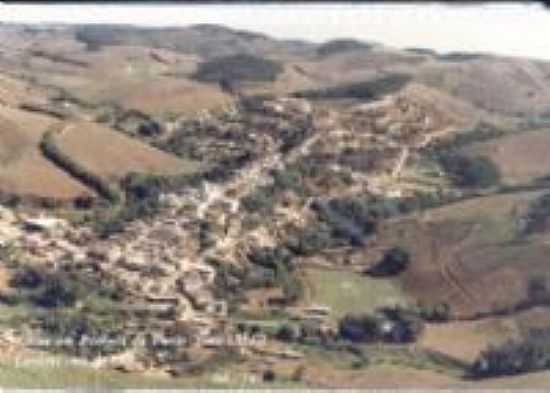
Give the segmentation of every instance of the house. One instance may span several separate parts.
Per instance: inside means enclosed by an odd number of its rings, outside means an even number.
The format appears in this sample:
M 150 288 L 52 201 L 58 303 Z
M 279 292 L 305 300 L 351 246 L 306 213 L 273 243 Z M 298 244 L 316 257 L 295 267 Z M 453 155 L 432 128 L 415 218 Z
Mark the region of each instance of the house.
M 37 217 L 31 217 L 23 219 L 23 227 L 26 231 L 33 232 L 51 232 L 57 230 L 62 229 L 67 226 L 65 221 L 57 218 L 49 217 L 41 215 Z

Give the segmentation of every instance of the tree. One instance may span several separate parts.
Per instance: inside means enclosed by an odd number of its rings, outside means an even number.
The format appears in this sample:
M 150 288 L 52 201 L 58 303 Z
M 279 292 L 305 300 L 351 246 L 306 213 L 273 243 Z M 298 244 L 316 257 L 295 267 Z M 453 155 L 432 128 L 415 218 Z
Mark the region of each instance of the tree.
M 394 247 L 387 251 L 381 261 L 380 261 L 375 265 L 365 271 L 365 274 L 375 277 L 380 277 L 391 276 L 399 274 L 407 268 L 410 262 L 410 257 L 408 252 L 399 247 Z
M 355 316 L 357 315 L 347 315 L 339 321 L 339 333 L 342 338 L 355 342 L 365 342 L 374 341 L 379 338 L 379 322 L 376 318 L 366 315 Z
M 72 285 L 56 276 L 51 276 L 46 278 L 46 280 L 42 289 L 34 298 L 35 303 L 43 307 L 50 308 L 72 306 L 76 302 L 78 295 L 76 285 Z

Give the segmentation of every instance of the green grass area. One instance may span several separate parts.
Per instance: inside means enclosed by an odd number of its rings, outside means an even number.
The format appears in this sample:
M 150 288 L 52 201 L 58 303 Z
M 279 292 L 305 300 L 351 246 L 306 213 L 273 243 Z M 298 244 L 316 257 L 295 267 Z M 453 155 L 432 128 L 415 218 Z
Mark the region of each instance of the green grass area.
M 397 347 L 365 345 L 363 349 L 369 354 L 369 365 L 373 366 L 378 365 L 389 365 L 413 368 L 423 370 L 431 370 L 440 373 L 448 374 L 457 377 L 462 377 L 467 369 L 468 365 L 458 360 L 446 355 L 434 351 L 430 351 L 419 349 L 412 349 L 412 347 Z
M 312 269 L 307 270 L 307 276 L 313 286 L 312 303 L 331 307 L 333 315 L 338 318 L 348 313 L 356 313 L 371 312 L 379 307 L 398 304 L 405 304 L 409 300 L 399 286 L 398 282 L 388 279 L 372 278 L 351 272 L 339 271 L 331 271 Z
M 5 387 L 30 388 L 57 388 L 78 387 L 86 391 L 95 391 L 104 392 L 109 388 L 149 388 L 153 389 L 172 388 L 193 388 L 202 387 L 206 388 L 251 387 L 262 388 L 299 387 L 300 383 L 283 379 L 269 383 L 264 383 L 258 376 L 254 381 L 243 373 L 234 371 L 229 367 L 202 375 L 179 377 L 171 377 L 167 375 L 139 373 L 126 373 L 113 370 L 97 369 L 69 361 L 66 357 L 47 355 L 42 356 L 34 356 L 30 359 L 5 361 L 0 362 L 0 386 Z

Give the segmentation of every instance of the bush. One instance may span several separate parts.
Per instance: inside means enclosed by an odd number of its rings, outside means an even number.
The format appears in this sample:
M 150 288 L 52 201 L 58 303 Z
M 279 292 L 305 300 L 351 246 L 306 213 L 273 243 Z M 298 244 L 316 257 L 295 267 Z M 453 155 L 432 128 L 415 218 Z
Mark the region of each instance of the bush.
M 345 245 L 345 242 L 333 238 L 331 230 L 327 225 L 319 224 L 319 225 L 308 227 L 297 233 L 289 233 L 286 244 L 289 249 L 294 253 L 301 256 L 310 256 L 327 249 L 333 248 L 341 245 Z
M 407 343 L 415 341 L 423 329 L 423 323 L 413 312 L 405 310 L 399 307 L 393 308 L 383 308 L 377 311 L 376 315 L 361 314 L 363 315 L 345 315 L 339 322 L 339 334 L 341 338 L 354 342 L 372 342 Z
M 530 304 L 547 304 L 550 300 L 550 284 L 547 277 L 543 276 L 537 276 L 529 279 L 527 290 L 527 298 Z
M 354 342 L 369 342 L 376 341 L 379 337 L 379 321 L 374 317 L 366 315 L 359 316 L 351 315 L 347 315 L 339 321 L 339 335 L 344 339 Z
M 450 306 L 446 303 L 441 303 L 431 306 L 429 306 L 420 304 L 417 306 L 416 311 L 419 317 L 426 321 L 433 322 L 447 322 L 450 318 Z
M 264 372 L 262 378 L 264 382 L 274 382 L 276 378 L 276 375 L 274 371 L 270 369 Z
M 269 188 L 261 188 L 250 194 L 246 196 L 242 199 L 242 204 L 245 209 L 249 212 L 269 212 L 272 208 L 274 204 L 274 193 Z
M 14 275 L 10 281 L 10 286 L 15 287 L 21 288 L 32 289 L 36 288 L 42 284 L 44 280 L 43 275 L 35 269 L 30 267 L 26 267 L 21 270 L 18 270 Z
M 323 202 L 316 203 L 312 206 L 317 212 L 319 219 L 330 227 L 334 237 L 347 240 L 351 246 L 363 246 L 365 237 L 373 233 L 376 227 L 376 223 L 370 210 L 365 202 L 358 199 L 348 198 L 350 199 L 332 199 L 325 203 Z
M 528 234 L 541 232 L 545 232 L 550 226 L 550 194 L 546 194 L 533 201 L 530 205 L 525 217 L 525 222 L 524 233 Z
M 494 163 L 485 157 L 471 157 L 455 153 L 440 156 L 440 163 L 446 172 L 450 174 L 454 183 L 458 186 L 473 188 L 484 188 L 499 184 L 500 178 L 500 172 Z
M 78 298 L 79 296 L 79 288 L 77 284 L 71 283 L 67 280 L 64 280 L 56 276 L 48 276 L 45 280 L 43 288 L 37 294 L 33 296 L 34 303 L 42 307 L 49 308 L 64 307 L 73 306 Z
M 365 274 L 375 277 L 380 277 L 393 276 L 399 274 L 405 270 L 408 266 L 410 262 L 410 257 L 408 252 L 398 247 L 394 247 L 386 252 L 382 260 L 378 262 L 375 266 L 366 270 Z
M 282 247 L 273 248 L 265 247 L 261 247 L 263 248 L 258 248 L 252 251 L 248 256 L 249 261 L 255 264 L 272 270 L 276 272 L 282 266 L 287 268 L 292 266 L 292 255 L 286 248 Z
M 511 375 L 550 368 L 550 330 L 531 330 L 524 339 L 515 341 L 509 341 L 497 347 L 490 347 L 481 353 L 470 369 L 471 375 L 476 378 L 484 378 L 505 375 Z

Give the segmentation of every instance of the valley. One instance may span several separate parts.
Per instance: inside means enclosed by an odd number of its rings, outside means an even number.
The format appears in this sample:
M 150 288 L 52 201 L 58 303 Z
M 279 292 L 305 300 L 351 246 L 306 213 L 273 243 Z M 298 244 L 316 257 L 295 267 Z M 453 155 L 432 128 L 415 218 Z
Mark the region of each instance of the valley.
M 469 56 L 392 49 L 383 45 L 341 40 L 321 44 L 287 41 L 215 25 L 160 29 L 119 26 L 62 25 L 37 28 L 0 23 L 0 315 L 0 383 L 47 387 L 46 375 L 75 369 L 67 383 L 115 386 L 210 387 L 481 387 L 547 386 L 550 352 L 543 343 L 550 329 L 549 222 L 550 164 L 546 156 L 550 107 L 549 62 L 490 55 Z M 23 382 L 25 372 L 35 375 L 37 384 Z M 70 363 L 48 372 L 47 363 Z M 39 357 L 45 364 L 20 367 Z

